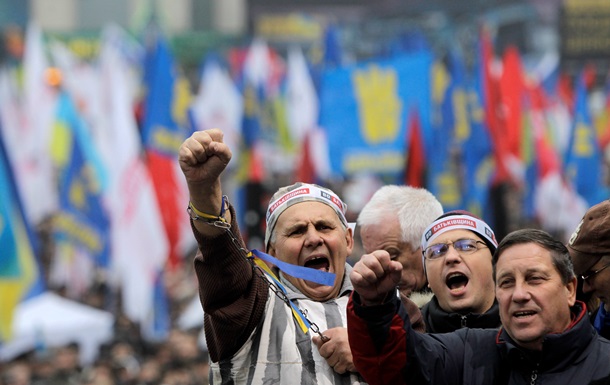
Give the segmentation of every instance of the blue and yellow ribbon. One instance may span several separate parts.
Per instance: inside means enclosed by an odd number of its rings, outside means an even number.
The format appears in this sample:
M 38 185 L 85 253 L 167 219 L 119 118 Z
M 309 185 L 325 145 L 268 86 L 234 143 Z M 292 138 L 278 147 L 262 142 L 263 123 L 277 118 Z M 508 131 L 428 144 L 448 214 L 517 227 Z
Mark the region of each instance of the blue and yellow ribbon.
M 281 271 L 294 277 L 304 279 L 329 286 L 334 284 L 336 274 L 332 273 L 328 273 L 309 268 L 294 265 L 283 262 L 265 253 L 253 249 L 247 256 L 270 277 L 278 288 L 285 294 L 287 294 L 286 290 L 278 278 L 266 262 L 273 264 L 278 267 Z M 290 304 L 292 313 L 295 320 L 303 332 L 307 333 L 311 325 L 300 309 L 289 298 L 288 303 Z

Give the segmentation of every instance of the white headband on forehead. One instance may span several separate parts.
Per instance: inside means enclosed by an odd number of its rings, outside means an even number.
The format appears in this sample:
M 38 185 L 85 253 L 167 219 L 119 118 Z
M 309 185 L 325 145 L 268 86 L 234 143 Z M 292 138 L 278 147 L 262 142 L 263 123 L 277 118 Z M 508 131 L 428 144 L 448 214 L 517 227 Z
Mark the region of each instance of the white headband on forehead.
M 464 229 L 473 231 L 482 237 L 491 244 L 497 247 L 498 244 L 495 238 L 495 234 L 485 222 L 475 217 L 468 215 L 449 215 L 438 219 L 429 225 L 422 236 L 422 251 L 426 249 L 435 238 L 448 231 L 458 229 Z
M 285 193 L 275 200 L 270 203 L 266 215 L 266 220 L 265 247 L 267 247 L 272 232 L 281 213 L 291 206 L 295 204 L 307 201 L 315 201 L 323 203 L 334 209 L 342 223 L 348 228 L 348 223 L 345 216 L 347 206 L 333 191 L 311 184 L 303 184 Z

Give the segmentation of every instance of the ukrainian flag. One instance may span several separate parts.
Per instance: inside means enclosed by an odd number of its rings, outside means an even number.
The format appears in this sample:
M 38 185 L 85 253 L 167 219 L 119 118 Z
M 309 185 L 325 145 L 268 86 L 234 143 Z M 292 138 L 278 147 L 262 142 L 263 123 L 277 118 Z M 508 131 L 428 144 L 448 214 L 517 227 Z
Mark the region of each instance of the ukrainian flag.
M 39 275 L 37 262 L 20 201 L 16 189 L 3 144 L 0 138 L 0 342 L 10 340 L 12 327 L 13 314 L 16 307 L 31 291 L 39 283 Z

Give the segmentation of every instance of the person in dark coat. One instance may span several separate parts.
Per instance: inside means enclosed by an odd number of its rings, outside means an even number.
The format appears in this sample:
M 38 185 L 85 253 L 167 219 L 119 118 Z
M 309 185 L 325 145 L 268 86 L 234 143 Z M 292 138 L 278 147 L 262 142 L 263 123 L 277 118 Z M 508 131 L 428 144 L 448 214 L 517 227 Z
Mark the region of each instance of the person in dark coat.
M 606 383 L 610 374 L 610 342 L 597 334 L 590 323 L 586 306 L 575 298 L 577 281 L 567 247 L 544 231 L 535 229 L 522 229 L 508 234 L 499 244 L 492 261 L 495 292 L 499 307 L 502 326 L 499 330 L 463 328 L 451 333 L 435 334 L 421 334 L 413 331 L 403 305 L 394 294 L 401 274 L 401 265 L 388 257 L 387 253 L 380 251 L 365 255 L 355 265 L 350 275 L 354 290 L 348 304 L 348 335 L 354 364 L 369 384 L 444 384 L 448 385 L 527 384 L 583 384 Z
M 600 302 L 598 309 L 591 309 L 593 313 L 591 319 L 597 332 L 604 337 L 610 339 L 610 200 L 606 200 L 588 209 L 570 238 L 567 247 L 573 261 L 575 273 L 582 279 L 582 293 L 595 295 Z

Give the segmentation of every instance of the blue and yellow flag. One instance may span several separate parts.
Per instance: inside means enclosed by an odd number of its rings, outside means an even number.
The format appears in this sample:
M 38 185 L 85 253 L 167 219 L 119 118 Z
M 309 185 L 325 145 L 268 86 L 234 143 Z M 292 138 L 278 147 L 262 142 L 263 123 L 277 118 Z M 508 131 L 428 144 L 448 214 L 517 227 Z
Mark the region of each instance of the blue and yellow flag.
M 184 226 L 188 218 L 183 204 L 189 200 L 185 181 L 177 166 L 178 152 L 180 145 L 192 132 L 191 120 L 188 112 L 191 101 L 191 95 L 187 79 L 178 72 L 169 44 L 160 31 L 152 30 L 152 39 L 147 47 L 145 59 L 144 85 L 146 89 L 142 133 L 147 162 L 152 178 L 168 241 L 170 245 L 170 252 L 168 256 L 169 266 L 174 268 L 182 263 L 181 246 L 185 236 L 191 231 Z
M 109 219 L 105 208 L 102 203 L 102 196 L 105 173 L 93 141 L 75 107 L 74 103 L 67 94 L 63 94 L 58 105 L 57 115 L 54 130 L 54 141 L 52 145 L 52 154 L 59 171 L 58 181 L 60 208 L 53 220 L 53 230 L 56 242 L 65 246 L 77 248 L 84 251 L 94 262 L 97 267 L 107 268 L 110 262 L 109 237 Z
M 429 74 L 432 56 L 429 52 L 419 52 L 386 60 L 380 60 L 349 67 L 344 67 L 326 71 L 322 77 L 320 97 L 320 126 L 326 131 L 328 143 L 335 144 L 330 150 L 331 172 L 338 175 L 352 175 L 363 172 L 375 173 L 398 179 L 404 171 L 406 143 L 406 132 L 411 113 L 416 110 L 419 114 L 423 137 L 426 143 L 429 139 L 430 93 L 430 78 Z
M 463 208 L 461 189 L 460 185 L 462 180 L 458 168 L 459 164 L 456 151 L 458 130 L 466 131 L 466 99 L 464 87 L 457 74 L 457 63 L 450 62 L 451 67 L 448 68 L 438 59 L 433 65 L 431 70 L 432 94 L 431 140 L 427 151 L 429 164 L 428 179 L 428 188 L 439 200 L 447 211 Z
M 491 210 L 485 210 L 488 203 L 490 186 L 495 168 L 495 164 L 493 156 L 492 142 L 485 118 L 483 69 L 482 71 L 483 61 L 480 57 L 475 66 L 473 76 L 465 79 L 465 85 L 467 104 L 467 126 L 458 130 L 462 148 L 462 156 L 464 167 L 464 180 L 468 182 L 463 184 L 464 206 L 470 212 L 488 221 L 492 219 L 488 214 Z
M 608 191 L 603 182 L 602 156 L 597 135 L 588 109 L 587 98 L 587 91 L 584 71 L 577 81 L 574 119 L 569 143 L 564 159 L 564 172 L 567 178 L 573 185 L 577 193 L 585 199 L 590 207 L 607 198 Z
M 39 269 L 34 250 L 33 235 L 29 229 L 23 213 L 22 206 L 14 182 L 11 170 L 1 137 L 0 138 L 0 269 L 0 342 L 8 340 L 11 336 L 13 316 L 16 306 L 31 293 L 33 288 L 37 287 L 39 292 L 43 290 L 43 284 L 40 278 Z

